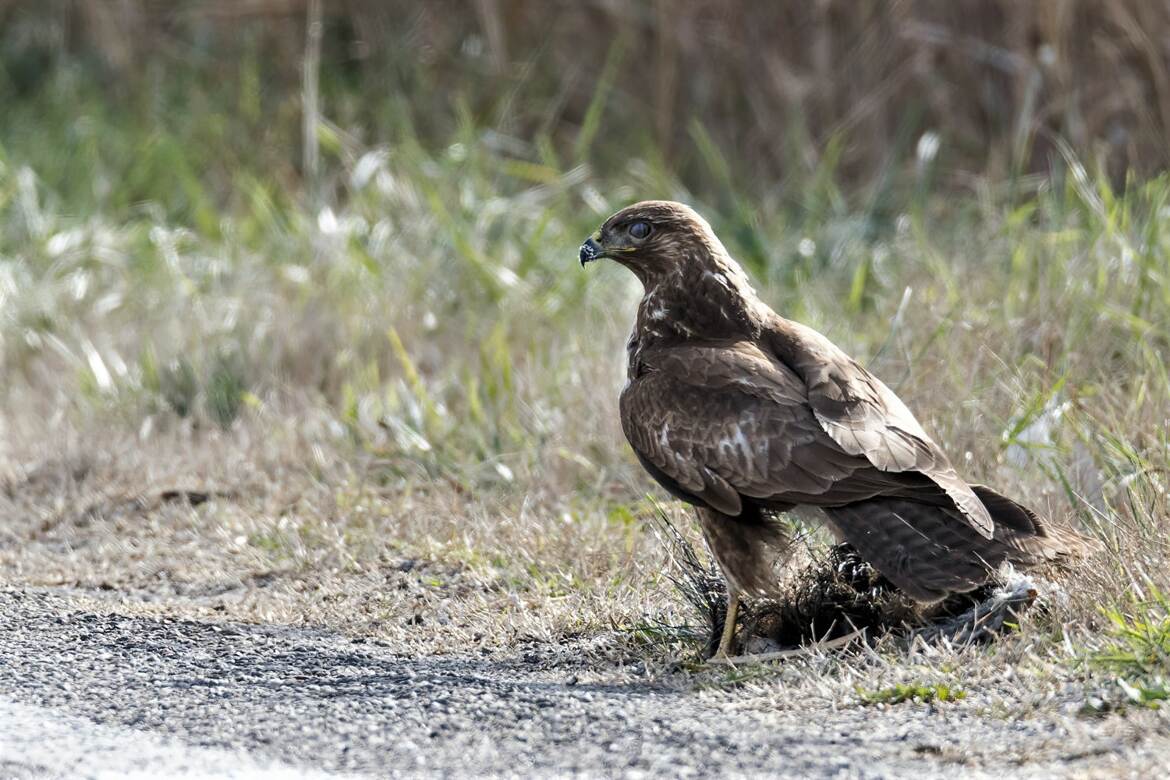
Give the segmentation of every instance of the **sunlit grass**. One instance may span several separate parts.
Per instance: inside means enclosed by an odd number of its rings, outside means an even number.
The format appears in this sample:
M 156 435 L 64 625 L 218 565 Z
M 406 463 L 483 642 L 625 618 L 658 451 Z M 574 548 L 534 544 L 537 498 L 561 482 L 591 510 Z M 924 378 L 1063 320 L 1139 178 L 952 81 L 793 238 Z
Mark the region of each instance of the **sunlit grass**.
M 859 690 L 858 694 L 863 703 L 870 705 L 881 704 L 898 704 L 906 702 L 911 702 L 928 704 L 957 702 L 966 698 L 966 692 L 961 689 L 953 688 L 944 684 L 898 684 L 891 687 L 878 690 Z
M 1170 698 L 1170 685 L 1166 682 L 1170 676 L 1170 610 L 1165 595 L 1157 589 L 1143 598 L 1134 598 L 1126 605 L 1106 606 L 1102 610 L 1108 622 L 1104 635 L 1094 642 L 1094 648 L 1088 658 L 1090 666 L 1114 678 L 1125 699 L 1133 703 L 1155 707 Z

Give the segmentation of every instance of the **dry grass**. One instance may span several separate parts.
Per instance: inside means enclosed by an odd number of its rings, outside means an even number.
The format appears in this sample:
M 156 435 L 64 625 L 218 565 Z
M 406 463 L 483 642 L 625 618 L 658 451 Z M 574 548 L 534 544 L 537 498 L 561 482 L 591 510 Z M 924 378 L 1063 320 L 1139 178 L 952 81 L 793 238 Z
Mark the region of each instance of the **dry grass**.
M 0 558 L 6 582 L 75 588 L 131 608 L 219 618 L 325 626 L 387 641 L 409 653 L 464 653 L 513 649 L 527 642 L 549 643 L 628 630 L 649 615 L 670 615 L 670 591 L 660 572 L 666 567 L 661 549 L 631 524 L 621 533 L 598 511 L 571 517 L 552 502 L 529 500 L 510 488 L 461 488 L 453 481 L 388 485 L 372 459 L 307 439 L 292 419 L 237 426 L 231 433 L 168 432 L 147 442 L 106 429 L 81 436 L 70 451 L 44 461 L 37 459 L 6 483 L 5 529 Z

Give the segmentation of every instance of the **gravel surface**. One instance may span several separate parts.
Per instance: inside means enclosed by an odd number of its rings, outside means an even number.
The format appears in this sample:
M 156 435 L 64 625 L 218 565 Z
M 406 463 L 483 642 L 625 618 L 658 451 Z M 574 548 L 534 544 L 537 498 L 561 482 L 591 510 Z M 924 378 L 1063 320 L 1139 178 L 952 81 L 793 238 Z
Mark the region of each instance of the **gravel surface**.
M 30 780 L 58 777 L 81 778 L 214 778 L 260 780 L 305 780 L 309 778 L 327 778 L 333 775 L 285 765 L 271 760 L 253 758 L 243 751 L 189 746 L 176 739 L 146 734 L 130 728 L 97 725 L 88 720 L 49 709 L 0 701 L 0 776 L 8 780 Z
M 571 665 L 449 657 L 403 658 L 376 644 L 304 629 L 147 618 L 80 608 L 67 592 L 0 589 L 0 777 L 127 775 L 103 761 L 112 753 L 144 774 L 179 775 L 182 767 L 206 758 L 206 775 L 226 775 L 233 759 L 246 775 L 296 776 L 324 772 L 388 776 L 429 774 L 683 776 L 766 773 L 794 777 L 893 777 L 915 775 L 982 776 L 1002 773 L 1006 762 L 1013 776 L 1116 776 L 1120 770 L 1163 763 L 1151 743 L 1110 735 L 1087 725 L 978 717 L 969 709 L 903 705 L 885 710 L 862 707 L 763 710 L 738 706 L 733 693 L 664 685 L 579 683 Z M 87 752 L 86 744 L 123 746 Z

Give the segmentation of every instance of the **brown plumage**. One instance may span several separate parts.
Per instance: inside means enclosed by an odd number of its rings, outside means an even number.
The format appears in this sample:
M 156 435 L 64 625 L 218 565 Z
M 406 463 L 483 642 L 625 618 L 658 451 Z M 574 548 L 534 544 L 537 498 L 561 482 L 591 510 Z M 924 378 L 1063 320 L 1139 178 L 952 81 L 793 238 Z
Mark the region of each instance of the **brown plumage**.
M 580 249 L 581 263 L 608 256 L 634 272 L 645 288 L 628 346 L 628 382 L 619 399 L 623 430 L 643 466 L 672 494 L 696 506 L 704 533 L 734 595 L 771 593 L 774 583 L 773 561 L 786 542 L 773 514 L 801 506 L 822 508 L 830 527 L 891 581 L 915 600 L 932 601 L 977 588 L 1004 561 L 1026 567 L 1081 552 L 1085 541 L 1071 530 L 1057 528 L 987 487 L 967 485 L 898 397 L 885 385 L 818 332 L 776 314 L 758 298 L 744 274 L 700 216 L 683 204 L 650 200 L 615 213 Z

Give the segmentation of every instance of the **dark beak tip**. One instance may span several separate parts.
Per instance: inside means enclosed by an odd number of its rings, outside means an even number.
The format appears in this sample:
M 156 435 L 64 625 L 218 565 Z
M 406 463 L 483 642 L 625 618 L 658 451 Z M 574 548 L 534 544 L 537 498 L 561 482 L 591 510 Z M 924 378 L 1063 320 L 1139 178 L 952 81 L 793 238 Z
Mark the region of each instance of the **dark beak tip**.
M 579 262 L 583 268 L 587 263 L 598 259 L 602 253 L 602 248 L 593 238 L 589 238 L 581 246 L 579 252 Z

